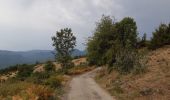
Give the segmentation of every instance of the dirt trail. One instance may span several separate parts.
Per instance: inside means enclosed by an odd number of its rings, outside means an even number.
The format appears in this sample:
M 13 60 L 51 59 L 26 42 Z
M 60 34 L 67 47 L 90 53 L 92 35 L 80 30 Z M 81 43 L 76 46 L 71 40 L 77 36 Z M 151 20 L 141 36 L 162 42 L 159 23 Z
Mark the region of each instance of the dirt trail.
M 94 70 L 85 74 L 78 76 L 74 77 L 71 82 L 70 85 L 70 91 L 68 93 L 66 100 L 114 100 L 112 96 L 111 96 L 96 83 L 93 78 L 94 77 L 97 70 L 100 70 L 100 68 L 98 68 Z

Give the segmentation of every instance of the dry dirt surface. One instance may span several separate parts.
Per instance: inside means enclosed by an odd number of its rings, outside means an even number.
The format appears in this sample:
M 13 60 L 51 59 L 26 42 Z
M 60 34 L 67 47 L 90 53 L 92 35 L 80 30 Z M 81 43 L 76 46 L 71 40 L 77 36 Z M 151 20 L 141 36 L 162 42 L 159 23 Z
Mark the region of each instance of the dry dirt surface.
M 84 57 L 80 58 L 72 60 L 72 61 L 74 64 L 76 66 L 80 65 L 82 63 L 86 63 L 87 61 L 88 60 Z
M 68 93 L 66 98 L 64 99 L 69 100 L 114 100 L 112 96 L 111 96 L 96 83 L 94 79 L 93 79 L 97 71 L 101 69 L 99 68 L 98 68 L 94 70 L 79 76 L 74 77 L 71 82 L 70 85 L 70 89 Z

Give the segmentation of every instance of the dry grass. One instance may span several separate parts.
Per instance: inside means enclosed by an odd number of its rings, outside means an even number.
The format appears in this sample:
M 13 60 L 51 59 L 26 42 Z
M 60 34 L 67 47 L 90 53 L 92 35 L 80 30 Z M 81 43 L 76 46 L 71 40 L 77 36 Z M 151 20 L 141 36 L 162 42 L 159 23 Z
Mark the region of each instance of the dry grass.
M 13 100 L 49 100 L 49 98 L 54 98 L 54 90 L 46 86 L 33 84 L 34 83 L 20 82 L 13 82 L 15 83 L 11 83 L 1 84 L 0 89 L 0 100 L 12 99 Z
M 70 75 L 77 75 L 82 74 L 89 71 L 93 70 L 95 67 L 74 67 L 70 69 L 69 69 L 67 74 Z
M 0 82 L 3 82 L 9 79 L 10 78 L 16 77 L 16 76 L 18 72 L 19 71 L 12 71 L 14 72 L 9 72 L 9 73 L 4 75 L 0 75 Z
M 34 67 L 34 72 L 33 70 L 34 74 L 36 72 L 43 72 L 44 70 L 44 64 L 39 64 L 41 65 L 38 65 Z
M 76 66 L 80 65 L 82 63 L 86 63 L 87 61 L 87 60 L 84 56 L 83 58 L 75 59 L 71 61 L 74 63 L 75 67 Z
M 76 66 L 68 70 L 68 74 L 71 75 L 77 75 L 82 74 L 89 71 L 93 70 L 95 67 L 89 66 L 87 64 L 87 60 L 84 56 L 83 58 L 75 59 L 72 61 L 74 64 Z
M 38 85 L 33 85 L 29 87 L 26 89 L 27 98 L 31 100 L 43 100 L 41 99 L 46 100 L 50 100 L 48 99 L 53 98 L 54 94 L 53 90 L 44 86 Z
M 72 62 L 73 62 L 75 66 L 77 66 L 83 63 L 86 63 L 87 61 L 85 57 L 81 58 L 72 60 Z M 45 64 L 40 64 L 34 67 L 34 72 L 33 70 L 34 74 L 36 72 L 41 72 L 45 71 L 44 68 Z M 61 69 L 61 64 L 57 63 L 58 62 L 53 62 L 53 63 L 55 66 L 56 71 L 59 69 Z
M 33 70 L 34 74 L 36 72 L 44 72 L 45 71 L 44 68 L 45 64 L 40 64 L 34 67 L 34 72 Z M 61 64 L 59 64 L 55 62 L 52 63 L 55 65 L 55 70 L 58 71 L 56 70 L 61 69 Z
M 6 75 L 1 76 L 0 79 L 7 80 L 0 83 L 0 100 L 54 100 L 58 99 L 57 100 L 61 98 L 63 91 L 63 86 L 66 86 L 68 82 L 71 78 L 69 75 L 65 75 L 57 73 L 49 74 L 52 75 L 48 78 L 46 79 L 42 79 L 41 78 L 41 83 L 38 83 L 40 80 L 38 77 L 37 82 L 34 80 L 36 79 L 35 76 L 31 76 L 25 79 L 25 81 L 19 81 L 21 80 L 10 78 L 12 79 L 7 79 L 10 77 L 15 77 L 17 73 L 18 72 L 13 72 Z M 69 69 L 69 74 L 72 75 L 82 74 L 83 73 L 93 69 L 95 67 L 86 67 L 86 58 L 79 58 L 81 59 L 76 59 L 72 61 L 75 63 L 76 67 Z M 35 65 L 33 73 L 36 75 L 35 72 L 40 72 L 38 73 L 44 72 L 44 68 L 45 64 L 40 64 L 36 66 Z M 61 65 L 55 62 L 53 62 L 56 67 L 56 71 L 57 70 L 61 68 Z
M 97 77 L 98 82 L 105 88 L 113 95 L 117 97 L 118 99 L 123 100 L 168 100 L 170 97 L 170 46 L 165 46 L 165 47 L 158 49 L 155 51 L 149 52 L 148 57 L 148 63 L 147 61 L 148 70 L 146 73 L 137 75 L 130 74 L 128 75 L 121 75 L 118 73 L 114 71 L 110 74 L 107 74 L 106 69 L 103 69 L 99 74 Z

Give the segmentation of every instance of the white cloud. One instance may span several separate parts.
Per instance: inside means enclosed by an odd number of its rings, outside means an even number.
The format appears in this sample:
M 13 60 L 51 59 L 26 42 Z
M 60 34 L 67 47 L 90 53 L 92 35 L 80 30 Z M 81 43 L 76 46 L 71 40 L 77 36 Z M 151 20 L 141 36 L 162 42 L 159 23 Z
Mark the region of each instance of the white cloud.
M 129 1 L 121 0 L 0 0 L 0 49 L 18 50 L 39 49 L 52 49 L 50 37 L 55 34 L 56 31 L 62 28 L 69 27 L 73 29 L 73 31 L 77 37 L 78 44 L 77 48 L 83 49 L 84 47 L 82 44 L 89 35 L 90 37 L 95 26 L 95 22 L 99 20 L 102 14 L 114 16 L 118 19 L 120 19 L 126 16 L 130 16 L 135 18 L 139 26 L 139 32 L 151 32 L 155 24 L 157 25 L 161 21 L 168 22 L 170 14 L 168 12 L 168 8 L 170 8 L 168 5 L 170 2 L 167 0 L 162 1 L 148 0 L 139 1 L 133 0 L 127 0 Z

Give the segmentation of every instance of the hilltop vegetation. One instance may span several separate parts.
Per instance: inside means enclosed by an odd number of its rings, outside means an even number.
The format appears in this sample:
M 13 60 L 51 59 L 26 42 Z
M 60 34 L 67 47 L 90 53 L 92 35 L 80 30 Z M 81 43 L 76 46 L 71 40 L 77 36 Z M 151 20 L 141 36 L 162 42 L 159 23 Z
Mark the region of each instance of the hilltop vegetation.
M 99 66 L 104 65 L 108 65 L 108 70 L 116 69 L 117 70 L 122 73 L 128 73 L 136 71 L 143 71 L 144 69 L 140 61 L 140 57 L 139 53 L 137 49 L 137 45 L 138 41 L 137 40 L 138 36 L 136 23 L 133 18 L 127 17 L 123 19 L 119 22 L 115 22 L 109 17 L 111 16 L 102 16 L 101 21 L 97 23 L 96 29 L 93 37 L 91 37 L 87 45 L 88 45 L 87 49 L 88 53 L 87 56 L 88 60 L 91 65 L 97 65 Z
M 165 45 L 170 45 L 170 25 L 162 24 L 153 32 L 153 37 L 149 40 L 147 40 L 146 32 L 142 38 L 138 37 L 138 33 L 136 23 L 133 18 L 128 17 L 124 18 L 118 22 L 113 21 L 110 16 L 102 16 L 101 20 L 97 23 L 95 31 L 93 37 L 90 38 L 87 44 L 87 58 L 90 65 L 102 66 L 102 70 L 98 74 L 95 79 L 114 96 L 119 100 L 148 100 L 152 99 L 165 100 L 169 98 L 170 92 L 168 89 L 170 81 L 170 71 L 169 58 L 170 54 L 169 49 L 170 47 Z
M 23 64 L 25 65 L 17 65 L 0 71 L 0 99 L 6 100 L 10 99 L 15 100 L 21 99 L 22 100 L 28 99 L 29 100 L 56 100 L 61 99 L 63 94 L 64 94 L 64 88 L 67 83 L 71 78 L 72 75 L 76 75 L 81 74 L 90 70 L 94 69 L 94 67 L 87 67 L 87 65 L 86 58 L 78 58 L 80 59 L 75 59 L 72 61 L 74 65 L 66 71 L 67 70 L 62 70 L 62 68 L 59 63 L 49 61 L 44 64 L 39 64 L 29 65 Z M 11 73 L 16 73 L 14 74 Z
M 146 39 L 147 37 L 145 33 L 141 39 L 138 35 L 137 27 L 136 23 L 133 18 L 127 17 L 123 18 L 121 21 L 117 22 L 113 20 L 112 20 L 110 16 L 105 16 L 103 15 L 101 19 L 97 24 L 95 29 L 94 36 L 90 38 L 87 44 L 87 52 L 88 50 L 87 56 L 89 63 L 89 64 L 94 65 L 102 66 L 103 65 L 107 65 L 109 70 L 115 69 L 120 72 L 125 74 L 128 73 L 134 72 L 135 73 L 139 73 L 144 71 L 145 70 L 144 61 L 141 61 L 143 56 L 144 56 L 142 52 L 139 51 L 139 49 L 145 47 L 149 49 L 150 50 L 156 49 L 164 45 L 169 45 L 170 43 L 170 25 L 162 24 L 153 32 L 153 36 L 150 41 Z

